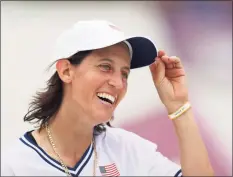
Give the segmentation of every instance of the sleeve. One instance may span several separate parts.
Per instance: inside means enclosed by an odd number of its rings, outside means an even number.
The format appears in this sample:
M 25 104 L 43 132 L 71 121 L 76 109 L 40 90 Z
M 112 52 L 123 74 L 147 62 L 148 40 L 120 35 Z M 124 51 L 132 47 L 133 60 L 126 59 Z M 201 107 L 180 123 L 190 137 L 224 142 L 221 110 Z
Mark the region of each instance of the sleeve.
M 114 133 L 120 135 L 121 139 L 117 141 L 121 143 L 123 148 L 121 148 L 121 154 L 124 154 L 122 159 L 123 168 L 127 168 L 126 169 L 127 172 L 124 174 L 129 174 L 133 176 L 176 176 L 174 177 L 182 176 L 181 167 L 177 164 L 171 160 L 164 156 L 158 151 L 157 150 L 157 145 L 154 143 L 145 139 L 134 133 L 121 130 L 117 131 L 116 132 L 116 129 Z
M 157 149 L 157 145 L 150 142 L 146 142 L 144 145 L 145 149 L 144 156 L 145 154 L 144 164 L 144 168 L 146 171 L 145 173 L 149 176 L 173 176 L 175 177 L 182 176 L 182 173 L 180 165 L 177 164 L 166 157 L 161 154 L 163 153 L 158 152 Z
M 175 177 L 182 176 L 181 167 L 177 164 L 165 157 L 159 152 L 155 152 L 151 154 L 151 159 L 148 160 L 148 167 L 149 165 L 148 172 L 148 176 L 173 176 Z

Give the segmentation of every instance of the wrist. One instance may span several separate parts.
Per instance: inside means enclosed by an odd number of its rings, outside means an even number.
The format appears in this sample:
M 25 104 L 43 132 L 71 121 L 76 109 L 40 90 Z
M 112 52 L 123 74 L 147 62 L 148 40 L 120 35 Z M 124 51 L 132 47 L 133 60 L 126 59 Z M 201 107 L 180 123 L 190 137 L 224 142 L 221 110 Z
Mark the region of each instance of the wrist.
M 188 102 L 190 101 L 187 100 L 185 101 L 173 102 L 166 105 L 165 106 L 168 113 L 169 114 L 171 114 L 175 112 L 181 107 Z

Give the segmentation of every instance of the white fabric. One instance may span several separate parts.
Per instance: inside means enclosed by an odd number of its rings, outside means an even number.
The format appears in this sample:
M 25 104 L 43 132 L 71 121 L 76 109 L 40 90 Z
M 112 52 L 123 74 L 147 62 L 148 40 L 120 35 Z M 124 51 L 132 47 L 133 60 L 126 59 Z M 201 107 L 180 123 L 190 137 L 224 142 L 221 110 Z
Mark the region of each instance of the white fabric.
M 99 166 L 106 166 L 115 163 L 116 166 L 121 176 L 175 176 L 180 169 L 180 166 L 167 159 L 160 153 L 156 151 L 157 147 L 156 145 L 144 139 L 133 133 L 117 128 L 110 128 L 108 127 L 106 132 L 96 137 L 96 143 L 98 158 L 97 176 L 102 176 Z M 27 136 L 22 136 L 21 140 L 16 141 L 14 145 L 6 151 L 2 153 L 1 170 L 1 175 L 6 176 L 66 176 L 64 172 L 62 172 L 62 167 L 52 159 L 41 149 L 39 147 L 28 140 Z M 93 159 L 94 155 L 92 146 L 90 146 L 83 157 L 83 160 L 74 168 L 69 170 L 71 174 L 81 176 L 93 176 Z M 180 172 L 178 176 L 182 176 Z
M 91 50 L 98 49 L 110 46 L 128 39 L 121 30 L 113 24 L 107 21 L 101 20 L 91 20 L 87 21 L 80 21 L 75 24 L 70 28 L 66 30 L 58 37 L 55 48 L 54 53 L 54 61 L 55 61 L 62 58 L 67 58 L 71 56 L 79 51 Z M 132 49 L 130 54 L 132 57 Z M 128 42 L 127 45 L 131 45 Z

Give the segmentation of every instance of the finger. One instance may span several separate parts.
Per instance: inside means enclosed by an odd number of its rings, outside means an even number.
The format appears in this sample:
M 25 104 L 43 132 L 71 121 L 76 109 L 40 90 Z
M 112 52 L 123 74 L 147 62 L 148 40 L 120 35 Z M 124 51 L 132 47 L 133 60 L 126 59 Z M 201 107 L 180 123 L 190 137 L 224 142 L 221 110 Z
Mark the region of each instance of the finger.
M 183 68 L 183 66 L 181 62 L 180 58 L 179 58 L 175 56 L 171 56 L 169 59 L 170 59 L 172 63 L 174 63 L 175 68 Z
M 172 64 L 165 64 L 165 68 L 168 69 L 173 69 L 174 68 L 174 64 L 170 63 Z
M 182 68 L 181 60 L 177 57 L 175 56 L 170 57 L 166 56 L 164 56 L 161 58 L 164 63 L 165 63 L 165 67 L 169 69 L 174 68 Z
M 156 84 L 160 83 L 163 78 L 164 78 L 165 74 L 165 66 L 164 62 L 162 62 L 160 58 L 157 57 L 156 61 L 152 64 L 149 67 L 151 71 L 153 79 L 155 83 Z
M 166 56 L 162 56 L 161 59 L 163 63 L 164 61 L 165 67 L 166 69 L 170 69 L 175 67 L 174 66 L 172 62 L 169 58 L 169 57 L 165 55 Z
M 165 55 L 166 55 L 165 51 L 163 50 L 159 50 L 158 53 L 158 57 L 160 57 L 160 58 Z
M 161 58 L 157 57 L 156 57 L 154 62 L 150 65 L 149 66 L 151 71 L 154 72 L 155 72 L 156 69 L 160 61 L 158 60 Z
M 185 73 L 183 69 L 175 68 L 171 69 L 167 69 L 165 72 L 165 76 L 170 78 L 174 78 L 178 77 L 185 76 Z

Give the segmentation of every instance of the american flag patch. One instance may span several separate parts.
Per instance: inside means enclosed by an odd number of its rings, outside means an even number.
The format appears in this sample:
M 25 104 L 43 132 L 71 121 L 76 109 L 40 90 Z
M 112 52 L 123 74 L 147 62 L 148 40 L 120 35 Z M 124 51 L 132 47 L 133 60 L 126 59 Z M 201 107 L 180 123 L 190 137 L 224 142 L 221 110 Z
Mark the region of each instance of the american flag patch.
M 115 164 L 115 163 L 112 164 L 104 166 L 99 166 L 100 171 L 103 177 L 104 176 L 120 176 L 120 174 Z

